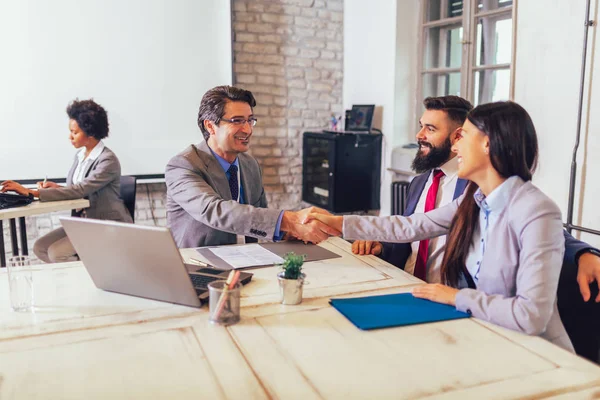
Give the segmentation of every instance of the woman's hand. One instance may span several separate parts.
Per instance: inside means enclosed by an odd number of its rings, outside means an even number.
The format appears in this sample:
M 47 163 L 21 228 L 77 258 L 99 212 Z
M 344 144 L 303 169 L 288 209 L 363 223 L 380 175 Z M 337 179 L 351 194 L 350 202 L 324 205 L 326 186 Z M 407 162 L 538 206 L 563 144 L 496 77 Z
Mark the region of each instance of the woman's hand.
M 48 181 L 45 182 L 41 181 L 39 182 L 37 182 L 37 187 L 38 189 L 43 188 L 57 188 L 61 187 L 61 186 L 54 182 Z
M 455 306 L 456 300 L 456 296 L 459 290 L 445 285 L 439 284 L 428 284 L 415 287 L 412 291 L 413 297 L 421 298 L 429 300 L 436 302 L 450 305 Z
M 24 187 L 20 184 L 16 182 L 11 180 L 8 180 L 1 183 L 2 187 L 1 192 L 3 193 L 8 191 L 12 191 L 22 195 L 28 196 L 30 194 L 34 194 L 30 190 Z
M 319 213 L 312 212 L 305 216 L 305 217 L 301 223 L 306 224 L 313 220 L 317 220 L 341 233 L 343 224 L 343 216 L 337 216 Z

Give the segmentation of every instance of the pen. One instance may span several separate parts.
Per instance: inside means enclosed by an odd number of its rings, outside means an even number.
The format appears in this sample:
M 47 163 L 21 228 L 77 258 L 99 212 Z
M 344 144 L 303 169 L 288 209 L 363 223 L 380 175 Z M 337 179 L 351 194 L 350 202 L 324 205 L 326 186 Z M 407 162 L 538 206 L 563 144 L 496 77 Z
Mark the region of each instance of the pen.
M 223 291 L 216 306 L 216 310 L 214 315 L 214 319 L 217 320 L 222 312 L 226 302 L 228 295 L 228 291 L 233 289 L 239 281 L 240 271 L 232 270 L 229 275 L 225 284 L 223 288 Z
M 44 184 L 46 184 L 47 180 L 47 175 L 46 175 L 44 180 L 43 183 Z
M 189 261 L 195 264 L 197 264 L 204 267 L 212 267 L 212 266 L 204 262 L 194 258 L 189 258 Z

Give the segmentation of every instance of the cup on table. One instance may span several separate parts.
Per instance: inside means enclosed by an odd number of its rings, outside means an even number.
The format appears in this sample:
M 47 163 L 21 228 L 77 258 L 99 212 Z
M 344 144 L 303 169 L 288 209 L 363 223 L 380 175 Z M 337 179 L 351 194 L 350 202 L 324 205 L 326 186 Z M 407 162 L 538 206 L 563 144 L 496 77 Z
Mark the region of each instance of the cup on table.
M 33 281 L 31 264 L 29 256 L 14 256 L 9 258 L 7 265 L 7 270 L 9 283 L 9 287 L 11 303 L 11 307 L 13 311 L 22 312 L 29 312 L 33 310 Z
M 239 322 L 240 318 L 240 300 L 241 284 L 237 283 L 234 288 L 226 290 L 226 280 L 219 280 L 208 283 L 209 293 L 209 318 L 211 322 L 224 325 L 230 325 Z

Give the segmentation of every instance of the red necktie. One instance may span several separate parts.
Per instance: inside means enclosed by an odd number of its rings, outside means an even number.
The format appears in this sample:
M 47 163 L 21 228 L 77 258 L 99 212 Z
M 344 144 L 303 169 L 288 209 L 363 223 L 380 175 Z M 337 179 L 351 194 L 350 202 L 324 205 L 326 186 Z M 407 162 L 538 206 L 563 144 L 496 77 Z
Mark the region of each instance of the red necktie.
M 426 279 L 426 267 L 428 255 L 429 239 L 420 241 L 414 272 L 414 276 L 425 281 Z M 428 191 L 425 203 L 424 212 L 426 212 L 435 209 L 435 205 L 441 177 L 445 175 L 442 170 L 434 170 L 432 183 Z

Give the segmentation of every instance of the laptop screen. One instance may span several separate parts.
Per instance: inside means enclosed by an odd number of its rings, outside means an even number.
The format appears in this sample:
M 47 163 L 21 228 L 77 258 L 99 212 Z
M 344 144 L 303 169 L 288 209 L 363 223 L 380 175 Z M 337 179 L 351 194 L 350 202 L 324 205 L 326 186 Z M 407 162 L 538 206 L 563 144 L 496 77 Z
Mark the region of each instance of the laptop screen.
M 375 105 L 353 105 L 351 111 L 351 117 L 346 127 L 346 130 L 363 131 L 368 131 L 371 129 L 373 117 L 374 109 Z

